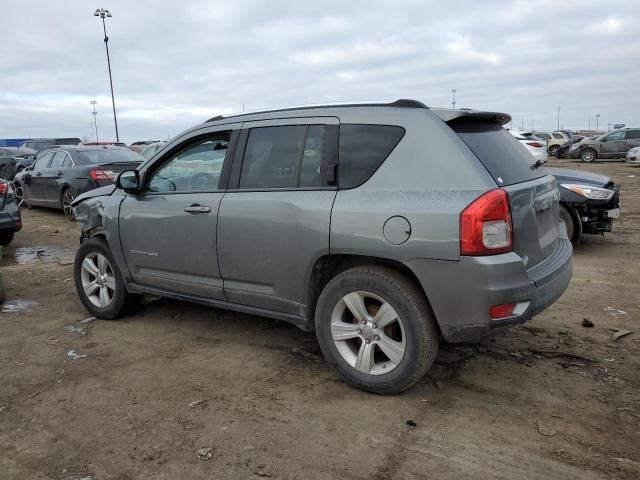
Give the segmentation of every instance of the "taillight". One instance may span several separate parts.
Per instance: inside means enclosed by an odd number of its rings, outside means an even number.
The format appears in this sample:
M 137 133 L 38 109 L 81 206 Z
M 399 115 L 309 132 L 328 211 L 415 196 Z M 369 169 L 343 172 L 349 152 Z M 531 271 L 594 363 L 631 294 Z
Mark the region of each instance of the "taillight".
M 526 141 L 527 145 L 537 148 L 542 148 L 544 145 L 538 142 L 527 142 Z
M 108 170 L 94 169 L 95 170 L 90 170 L 89 174 L 90 178 L 94 181 L 114 181 L 116 177 L 116 173 Z
M 516 302 L 511 304 L 504 304 L 491 306 L 489 312 L 490 319 L 495 320 L 500 319 L 507 318 L 514 315 L 514 311 L 517 306 Z
M 462 255 L 492 255 L 512 251 L 513 247 L 512 230 L 512 222 L 507 192 L 501 189 L 494 189 L 484 194 L 475 200 L 462 211 L 460 218 L 460 247 Z
M 4 182 L 0 182 L 0 195 L 4 195 L 9 189 L 9 184 Z

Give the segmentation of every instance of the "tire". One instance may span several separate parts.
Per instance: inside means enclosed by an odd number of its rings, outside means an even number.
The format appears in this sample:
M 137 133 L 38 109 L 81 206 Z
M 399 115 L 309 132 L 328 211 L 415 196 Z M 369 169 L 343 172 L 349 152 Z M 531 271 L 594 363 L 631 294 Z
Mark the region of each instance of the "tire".
M 316 335 L 325 359 L 342 375 L 347 383 L 359 389 L 380 394 L 395 394 L 410 388 L 425 375 L 435 360 L 439 345 L 439 333 L 435 319 L 423 291 L 408 277 L 392 268 L 372 265 L 352 268 L 338 275 L 327 284 L 319 297 L 315 313 Z M 359 311 L 359 315 L 367 324 L 358 321 L 353 311 Z M 375 320 L 388 324 L 382 327 L 376 325 Z M 334 335 L 345 338 L 334 339 Z M 358 361 L 367 357 L 369 361 Z M 397 318 L 391 321 L 395 312 Z M 347 301 L 353 306 L 349 308 Z
M 66 218 L 71 221 L 75 221 L 75 216 L 71 204 L 75 198 L 74 194 L 70 187 L 68 187 L 62 190 L 61 197 L 61 207 Z
M 0 232 L 0 246 L 5 246 L 9 245 L 12 241 L 14 237 L 14 232 Z
M 593 162 L 597 159 L 597 155 L 596 151 L 590 148 L 583 150 L 580 154 L 580 158 L 583 162 L 587 162 L 588 163 Z
M 574 209 L 561 204 L 559 207 L 559 215 L 566 225 L 567 233 L 569 239 L 575 246 L 579 241 L 581 234 L 581 224 L 579 218 Z
M 559 146 L 557 145 L 552 145 L 549 149 L 548 151 L 549 155 L 554 157 L 558 158 L 558 152 Z
M 115 261 L 105 240 L 96 236 L 82 243 L 76 254 L 74 262 L 74 279 L 77 293 L 86 309 L 96 317 L 107 320 L 112 320 L 120 318 L 139 302 L 141 295 L 132 294 L 127 291 L 121 271 Z M 84 287 L 92 283 L 96 285 L 92 291 Z M 89 265 L 84 265 L 86 259 L 93 264 L 88 269 Z M 102 262 L 101 258 L 107 261 L 106 265 Z M 98 275 L 102 276 L 98 281 Z M 89 295 L 85 292 L 89 291 Z

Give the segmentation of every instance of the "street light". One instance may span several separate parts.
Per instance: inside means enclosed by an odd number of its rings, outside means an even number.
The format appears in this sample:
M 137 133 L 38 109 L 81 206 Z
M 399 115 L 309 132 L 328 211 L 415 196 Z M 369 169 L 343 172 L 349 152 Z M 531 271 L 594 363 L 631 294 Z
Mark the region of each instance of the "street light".
M 599 133 L 599 120 L 600 114 L 596 114 L 596 133 Z
M 95 132 L 96 142 L 99 142 L 98 134 L 97 119 L 97 113 L 95 105 L 97 104 L 97 101 L 93 100 L 89 103 L 91 103 L 93 107 L 93 111 L 92 113 L 94 117 Z
M 105 18 L 111 18 L 112 14 L 108 10 L 104 9 L 96 9 L 93 16 L 102 18 L 105 45 L 108 65 L 108 70 L 110 83 L 114 120 L 116 137 L 116 141 L 119 142 L 119 136 L 117 122 L 115 102 L 114 97 L 112 77 L 111 70 L 109 53 L 108 44 L 109 39 L 106 32 L 106 27 Z
M 557 106 L 557 131 L 560 131 L 560 114 L 561 106 Z
M 456 100 L 455 97 L 457 90 L 455 89 L 453 89 L 451 90 L 452 94 L 452 109 L 455 109 L 456 104 Z

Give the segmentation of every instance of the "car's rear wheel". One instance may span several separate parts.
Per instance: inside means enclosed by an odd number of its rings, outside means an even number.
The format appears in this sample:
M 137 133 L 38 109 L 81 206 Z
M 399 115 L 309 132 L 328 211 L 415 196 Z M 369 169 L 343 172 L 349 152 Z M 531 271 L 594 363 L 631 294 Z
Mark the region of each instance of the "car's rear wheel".
M 574 245 L 578 243 L 581 233 L 581 226 L 579 218 L 576 212 L 570 207 L 561 204 L 559 207 L 559 213 L 560 219 L 564 221 L 567 231 L 567 235 L 569 239 Z
M 6 246 L 10 244 L 14 237 L 14 232 L 1 232 L 0 235 L 0 245 L 2 246 Z
M 552 145 L 549 149 L 548 151 L 549 155 L 557 158 L 558 156 L 559 145 Z
M 439 340 L 437 325 L 423 292 L 410 278 L 392 268 L 377 266 L 364 266 L 350 269 L 333 278 L 322 291 L 316 309 L 315 325 L 319 344 L 326 360 L 338 370 L 349 384 L 367 391 L 384 394 L 392 394 L 406 390 L 420 380 L 432 365 L 438 352 Z
M 120 318 L 139 300 L 140 296 L 127 292 L 122 274 L 110 251 L 106 241 L 98 237 L 83 242 L 76 254 L 74 264 L 74 277 L 76 290 L 85 308 L 98 318 L 110 320 Z
M 581 152 L 580 157 L 582 161 L 587 162 L 593 162 L 595 161 L 597 157 L 597 152 L 596 154 L 595 150 L 589 148 Z
M 75 197 L 71 188 L 67 188 L 63 190 L 61 198 L 61 206 L 63 210 L 64 214 L 67 219 L 71 221 L 75 221 L 75 216 L 73 210 L 72 203 Z

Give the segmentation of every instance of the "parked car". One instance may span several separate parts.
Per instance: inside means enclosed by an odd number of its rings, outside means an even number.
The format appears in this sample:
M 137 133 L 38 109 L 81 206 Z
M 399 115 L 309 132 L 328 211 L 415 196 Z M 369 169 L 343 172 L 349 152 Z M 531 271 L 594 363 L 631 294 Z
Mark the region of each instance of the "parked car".
M 13 185 L 8 181 L 0 179 L 0 246 L 7 246 L 13 240 L 15 232 L 19 231 L 22 227 L 20 211 L 16 201 L 15 191 Z
M 151 158 L 153 155 L 168 143 L 167 141 L 159 141 L 161 142 L 157 142 L 147 145 L 140 153 L 141 155 L 147 159 Z
M 36 151 L 28 148 L 10 147 L 0 147 L 0 178 L 8 180 L 12 180 L 16 172 L 16 163 L 20 160 L 26 158 L 31 159 L 35 158 Z
M 41 150 L 48 147 L 59 145 L 67 145 L 71 146 L 81 144 L 81 139 L 74 137 L 70 137 L 68 138 L 40 138 L 30 139 L 26 140 L 20 144 L 20 147 L 24 147 L 33 149 L 37 151 Z
M 625 160 L 627 161 L 626 162 L 638 164 L 640 163 L 640 145 L 639 147 L 635 147 L 628 151 Z
M 585 139 L 580 142 L 573 145 L 569 148 L 569 157 L 574 159 L 578 158 L 585 162 L 592 162 L 598 159 L 615 158 L 624 158 L 629 150 L 640 145 L 640 128 L 624 128 L 601 135 L 595 139 Z
M 105 319 L 121 318 L 144 292 L 288 321 L 307 331 L 315 331 L 324 356 L 354 386 L 381 394 L 403 391 L 418 381 L 433 364 L 441 337 L 450 342 L 473 340 L 528 320 L 556 301 L 567 287 L 572 273 L 572 247 L 558 213 L 560 195 L 554 178 L 501 126 L 511 119 L 507 114 L 467 110 L 431 109 L 412 99 L 392 103 L 304 107 L 216 117 L 179 135 L 148 162 L 119 174 L 116 185 L 85 193 L 73 202 L 83 241 L 75 256 L 74 277 L 79 299 L 94 316 Z
M 545 141 L 547 146 L 547 151 L 550 156 L 558 157 L 557 152 L 560 146 L 565 143 L 571 139 L 571 137 L 565 133 L 560 131 L 553 132 L 549 132 L 533 131 L 532 135 Z
M 54 147 L 39 155 L 34 164 L 16 175 L 14 182 L 20 199 L 26 206 L 39 206 L 60 208 L 70 220 L 74 219 L 71 203 L 77 195 L 92 189 L 111 184 L 115 179 L 117 173 L 137 166 L 144 160 L 140 155 L 126 148 L 113 146 L 76 146 L 74 147 Z
M 138 153 L 142 152 L 146 146 L 159 142 L 159 140 L 146 140 L 144 141 L 137 141 L 132 143 L 129 147 L 130 148 L 134 151 Z
M 546 145 L 546 141 L 534 135 L 530 132 L 526 132 L 511 130 L 509 132 L 532 154 L 535 159 L 543 163 L 547 161 L 548 158 Z
M 127 143 L 122 142 L 112 141 L 91 141 L 87 142 L 84 142 L 83 145 L 88 146 L 116 146 L 128 148 L 126 144 Z
M 559 186 L 560 194 L 560 218 L 565 222 L 569 239 L 575 244 L 579 242 L 582 234 L 602 234 L 612 231 L 613 220 L 619 218 L 620 214 L 619 195 L 619 188 L 611 178 L 606 176 L 588 172 L 561 168 L 547 168 L 548 172 L 554 176 Z
M 555 153 L 556 158 L 568 158 L 569 150 L 572 145 L 577 143 L 584 139 L 585 137 L 578 135 L 573 135 L 570 140 L 559 146 Z

